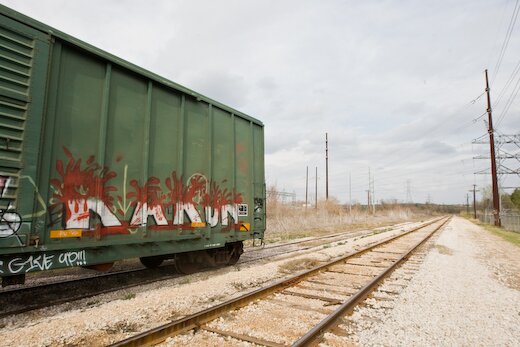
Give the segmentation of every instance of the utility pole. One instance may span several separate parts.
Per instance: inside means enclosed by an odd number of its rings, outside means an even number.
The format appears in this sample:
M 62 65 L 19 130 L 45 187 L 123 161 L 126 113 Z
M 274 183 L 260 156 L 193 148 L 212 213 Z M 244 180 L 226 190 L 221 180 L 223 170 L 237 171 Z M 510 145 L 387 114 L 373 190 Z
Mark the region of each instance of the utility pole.
M 349 213 L 353 212 L 352 211 L 352 200 L 351 191 L 352 193 L 351 186 L 351 174 L 349 171 Z
M 375 196 L 374 181 L 371 175 L 371 170 L 369 166 L 368 171 L 368 179 L 369 203 L 368 208 L 371 209 L 372 209 L 372 213 L 375 214 Z
M 315 186 L 315 208 L 317 211 L 317 199 L 318 183 L 318 169 L 316 166 Z
M 308 173 L 309 169 L 308 171 L 308 165 L 306 168 L 306 183 L 305 200 L 305 209 L 307 209 L 308 203 Z
M 367 206 L 370 211 L 371 203 L 371 197 L 370 193 L 371 189 L 371 177 L 370 166 L 368 169 L 368 204 Z
M 473 189 L 469 191 L 472 192 L 473 192 L 473 207 L 474 215 L 474 219 L 477 219 L 476 208 L 476 192 L 480 191 L 478 190 L 476 190 L 476 184 L 473 184 Z
M 375 179 L 373 175 L 372 178 L 372 192 L 371 196 L 372 200 L 372 211 L 374 215 L 375 213 L 376 202 L 375 193 Z
M 370 201 L 371 197 L 370 196 L 370 190 L 366 190 L 367 194 L 367 211 L 370 212 Z
M 469 194 L 466 194 L 466 212 L 468 216 L 469 214 Z
M 328 172 L 328 133 L 326 133 L 326 199 L 328 202 L 329 193 L 329 189 Z
M 490 97 L 490 90 L 488 80 L 487 68 L 485 71 L 486 86 L 487 100 L 488 109 L 487 107 L 488 119 L 488 129 L 490 144 L 491 168 L 492 179 L 493 199 L 493 206 L 494 224 L 499 227 L 501 226 L 500 215 L 500 205 L 498 187 L 497 171 L 495 154 L 494 137 L 494 132 L 492 120 L 492 113 Z M 475 213 L 475 219 L 476 217 L 476 211 Z

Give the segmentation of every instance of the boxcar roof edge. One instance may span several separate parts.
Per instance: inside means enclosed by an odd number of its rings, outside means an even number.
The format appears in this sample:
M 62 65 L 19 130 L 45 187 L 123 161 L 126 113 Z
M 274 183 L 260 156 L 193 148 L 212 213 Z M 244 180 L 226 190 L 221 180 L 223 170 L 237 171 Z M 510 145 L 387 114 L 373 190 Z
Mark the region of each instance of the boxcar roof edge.
M 61 31 L 47 25 L 35 19 L 14 10 L 4 5 L 0 4 L 0 13 L 14 20 L 55 37 L 80 48 L 92 54 L 96 55 L 125 68 L 170 88 L 174 89 L 201 100 L 245 119 L 263 127 L 264 125 L 261 121 L 244 113 L 201 94 L 170 80 L 123 59 L 83 41 Z

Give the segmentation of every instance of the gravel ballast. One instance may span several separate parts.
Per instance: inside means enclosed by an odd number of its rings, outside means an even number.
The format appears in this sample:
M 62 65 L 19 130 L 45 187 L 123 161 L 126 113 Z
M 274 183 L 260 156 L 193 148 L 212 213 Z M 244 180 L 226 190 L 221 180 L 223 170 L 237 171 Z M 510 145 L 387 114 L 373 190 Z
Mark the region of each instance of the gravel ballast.
M 346 326 L 351 336 L 327 334 L 324 345 L 346 346 L 350 344 L 374 346 L 423 346 L 440 345 L 485 346 L 489 345 L 520 346 L 520 288 L 519 284 L 520 254 L 518 247 L 508 243 L 466 220 L 455 217 L 439 235 L 430 252 L 419 261 L 413 259 L 393 274 L 385 286 L 388 291 L 377 293 L 349 319 L 358 323 Z M 290 259 L 278 257 L 262 262 L 216 270 L 140 287 L 130 292 L 119 292 L 0 320 L 0 346 L 29 346 L 104 345 L 218 303 L 286 276 L 286 271 L 305 261 L 309 263 L 324 261 L 401 232 L 396 231 L 345 241 L 330 247 L 324 247 L 312 254 L 292 254 Z M 216 334 L 207 332 L 199 338 L 188 334 L 167 341 L 165 345 L 212 345 Z M 221 345 L 251 346 L 241 341 L 217 336 Z M 320 303 L 316 302 L 316 307 L 312 314 L 321 316 Z M 280 295 L 278 299 L 284 301 L 299 300 Z M 302 324 L 310 314 L 304 314 L 301 319 Z M 220 321 L 214 321 L 214 328 L 220 327 Z M 253 319 L 255 312 L 244 312 Z M 258 317 L 259 324 L 267 324 Z M 288 332 L 287 341 L 293 336 Z
M 492 345 L 509 346 L 520 346 L 520 288 L 514 285 L 517 274 L 514 270 L 520 266 L 520 253 L 518 247 L 506 242 L 464 219 L 455 216 L 439 237 L 433 248 L 405 287 L 395 297 L 388 310 L 375 309 L 373 304 L 358 308 L 350 319 L 356 327 L 347 340 L 361 345 L 410 346 L 488 346 Z M 327 342 L 322 345 L 337 345 L 341 337 L 328 335 Z
M 133 288 L 132 290 L 114 292 L 67 304 L 0 319 L 0 346 L 68 346 L 72 345 L 93 346 L 105 345 L 193 313 L 260 287 L 284 277 L 289 276 L 285 270 L 287 263 L 297 261 L 324 262 L 367 245 L 411 229 L 414 225 L 408 225 L 403 227 L 373 235 L 346 240 L 331 246 L 327 245 L 311 254 L 291 253 L 289 259 L 283 256 L 256 262 L 219 269 Z

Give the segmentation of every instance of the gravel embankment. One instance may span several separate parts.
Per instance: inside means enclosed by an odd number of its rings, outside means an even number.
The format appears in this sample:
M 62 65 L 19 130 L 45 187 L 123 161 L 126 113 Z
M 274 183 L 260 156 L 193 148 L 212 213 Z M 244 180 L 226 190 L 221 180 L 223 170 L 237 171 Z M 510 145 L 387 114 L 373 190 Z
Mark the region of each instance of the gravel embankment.
M 391 296 L 389 301 L 378 301 L 377 298 L 355 311 L 348 324 L 342 326 L 350 333 L 349 337 L 330 335 L 323 345 L 341 345 L 347 342 L 367 346 L 520 346 L 520 288 L 518 278 L 520 274 L 520 252 L 519 248 L 487 232 L 481 228 L 462 218 L 455 217 L 439 236 L 431 252 L 425 257 L 423 262 L 406 283 L 394 287 L 397 293 Z

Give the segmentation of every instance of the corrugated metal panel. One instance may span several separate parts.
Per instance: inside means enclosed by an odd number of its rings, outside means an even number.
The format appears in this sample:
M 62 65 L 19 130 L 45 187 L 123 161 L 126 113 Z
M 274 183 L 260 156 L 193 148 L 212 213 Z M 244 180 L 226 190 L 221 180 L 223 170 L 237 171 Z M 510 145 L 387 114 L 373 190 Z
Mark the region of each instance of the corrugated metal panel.
M 29 90 L 34 50 L 34 40 L 30 37 L 0 25 L 0 208 L 3 209 L 10 205 L 14 208 L 22 165 L 22 152 L 24 133 L 30 94 Z
M 34 40 L 19 33 L 10 30 L 4 27 L 0 27 L 0 93 L 19 100 L 28 101 L 29 95 L 29 81 L 33 58 L 34 44 Z
M 127 69 L 152 80 L 153 81 L 186 94 L 220 108 L 237 116 L 257 124 L 263 127 L 263 123 L 259 120 L 221 103 L 174 82 L 131 63 L 93 46 L 60 31 L 47 25 L 37 21 L 0 4 L 0 12 L 43 33 L 50 35 L 76 47 L 89 52 L 95 55 L 103 58 L 125 69 Z

